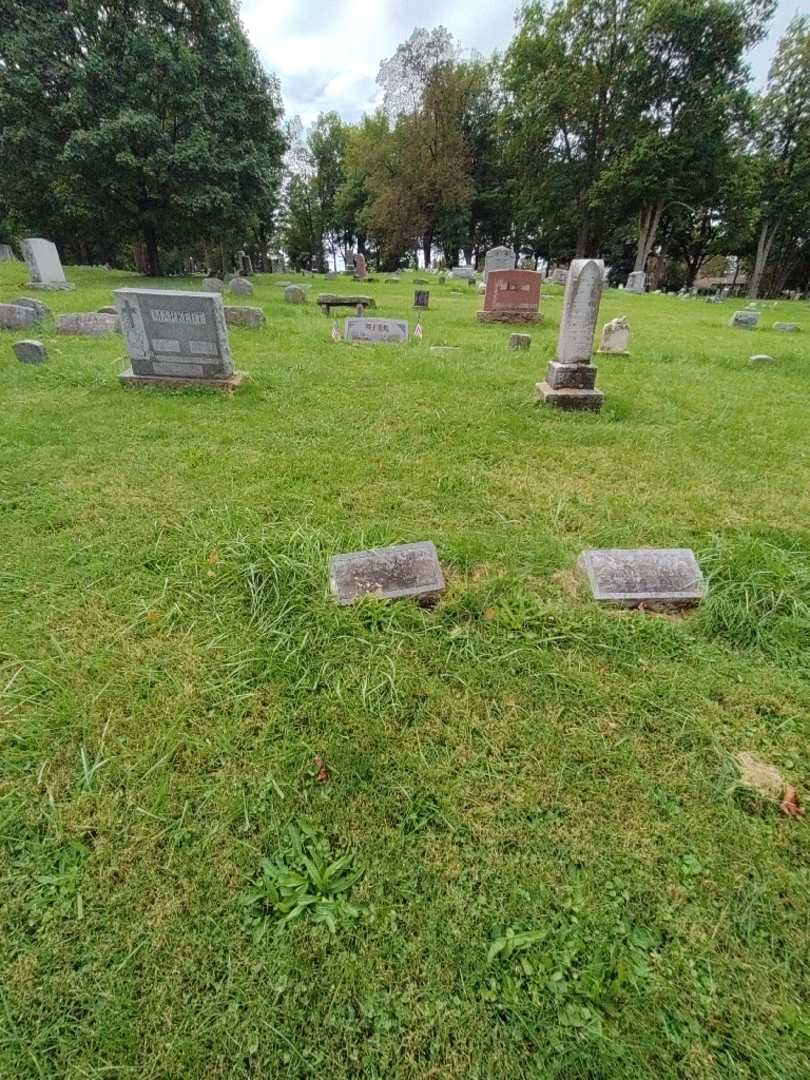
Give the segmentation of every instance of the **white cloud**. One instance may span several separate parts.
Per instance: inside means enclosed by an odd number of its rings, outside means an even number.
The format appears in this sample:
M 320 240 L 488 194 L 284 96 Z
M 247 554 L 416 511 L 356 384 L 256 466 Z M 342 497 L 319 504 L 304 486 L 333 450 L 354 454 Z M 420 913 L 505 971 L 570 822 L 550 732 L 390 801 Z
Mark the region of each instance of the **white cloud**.
M 382 97 L 375 81 L 380 62 L 394 52 L 398 44 L 407 39 L 415 26 L 446 26 L 462 46 L 489 55 L 492 51 L 505 49 L 514 33 L 514 16 L 520 0 L 243 0 L 241 14 L 247 32 L 268 70 L 279 76 L 287 116 L 300 115 L 305 125 L 312 123 L 319 113 L 333 110 L 351 122 L 374 109 Z M 781 0 L 768 38 L 750 57 L 755 83 L 762 85 L 778 38 L 792 15 L 806 0 Z

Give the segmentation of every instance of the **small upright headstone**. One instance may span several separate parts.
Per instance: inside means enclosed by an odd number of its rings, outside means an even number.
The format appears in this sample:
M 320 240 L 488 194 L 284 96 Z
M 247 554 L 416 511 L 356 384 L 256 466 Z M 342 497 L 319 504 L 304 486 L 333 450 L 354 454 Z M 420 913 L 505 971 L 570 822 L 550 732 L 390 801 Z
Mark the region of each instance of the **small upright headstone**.
M 39 321 L 35 310 L 29 307 L 13 304 L 0 304 L 0 330 L 14 330 L 25 329 L 33 326 Z
M 510 346 L 512 349 L 523 350 L 528 350 L 530 347 L 532 339 L 530 334 L 515 333 L 510 336 Z
M 238 254 L 238 260 L 239 276 L 249 276 L 253 274 L 253 267 L 251 258 L 244 250 L 240 250 Z
M 132 367 L 120 377 L 125 386 L 151 385 L 164 386 L 205 386 L 233 390 L 241 383 L 242 373 L 233 370 L 223 303 L 220 293 L 202 293 L 186 291 L 123 289 L 115 290 L 128 352 Z
M 406 320 L 384 319 L 377 319 L 361 317 L 347 317 L 344 324 L 344 340 L 374 343 L 407 343 L 409 332 L 409 324 Z
M 265 315 L 260 308 L 244 306 L 233 306 L 225 305 L 224 309 L 226 322 L 227 326 L 235 326 L 247 328 L 258 328 L 265 325 L 266 321 Z
M 435 545 L 430 541 L 423 542 L 369 550 L 334 556 L 330 565 L 330 587 L 339 605 L 348 605 L 367 595 L 393 600 L 400 599 L 414 599 L 423 604 L 436 602 L 446 587 Z
M 548 279 L 550 282 L 559 285 L 565 286 L 567 282 L 568 271 L 564 268 L 560 267 L 555 267 Z
M 489 273 L 494 270 L 511 270 L 515 269 L 516 256 L 512 248 L 504 246 L 497 246 L 490 249 L 486 252 L 484 264 L 484 281 L 487 282 Z
M 744 310 L 734 312 L 728 325 L 733 328 L 753 329 L 757 327 L 760 317 L 759 311 Z
M 447 280 L 447 275 L 444 273 L 439 273 L 437 279 L 437 280 L 440 285 L 444 285 Z
M 365 280 L 368 275 L 367 266 L 365 257 L 361 252 L 354 256 L 354 276 L 360 280 Z
M 642 294 L 646 291 L 646 273 L 643 271 L 634 271 L 629 274 L 626 287 L 627 292 Z
M 9 261 L 14 261 L 14 256 L 13 251 L 10 245 L 4 243 L 0 245 L 0 262 Z
M 232 278 L 229 283 L 229 288 L 232 293 L 239 295 L 252 296 L 254 293 L 253 285 L 244 277 L 238 276 Z
M 201 288 L 203 292 L 213 292 L 224 293 L 225 285 L 222 279 L 214 276 L 215 277 L 207 277 L 203 279 Z
M 790 333 L 795 333 L 800 331 L 800 327 L 799 324 L 791 322 L 774 322 L 773 327 L 775 331 Z
M 47 350 L 41 341 L 35 340 L 24 340 L 15 343 L 13 347 L 16 356 L 19 361 L 24 363 L 37 364 L 45 363 L 48 357 Z
M 22 241 L 21 246 L 23 257 L 29 270 L 30 278 L 29 287 L 37 289 L 50 290 L 65 290 L 74 288 L 66 280 L 57 249 L 53 243 L 43 238 L 27 238 Z
M 477 313 L 478 320 L 484 322 L 529 323 L 542 322 L 542 317 L 539 313 L 540 293 L 543 277 L 537 271 L 513 270 L 491 270 L 488 276 L 483 310 Z
M 83 312 L 56 316 L 56 333 L 63 335 L 100 336 L 120 331 L 120 321 L 117 314 L 111 314 L 92 312 Z
M 50 308 L 43 302 L 35 298 L 22 297 L 14 301 L 14 305 L 32 308 L 36 313 L 37 321 L 50 317 L 52 313 Z
M 306 302 L 306 293 L 300 286 L 294 285 L 288 285 L 284 291 L 284 299 L 289 303 L 298 304 L 302 304 Z
M 612 320 L 604 325 L 600 344 L 598 354 L 629 355 L 629 351 L 631 332 L 627 318 L 622 316 Z
M 591 363 L 595 331 L 603 283 L 604 264 L 602 260 L 583 259 L 572 261 L 568 274 L 561 318 L 556 358 L 549 363 L 546 380 L 536 386 L 537 397 L 546 403 L 560 408 L 599 410 L 603 404 L 603 394 L 595 388 L 597 369 Z
M 588 549 L 581 554 L 577 566 L 586 577 L 596 600 L 625 607 L 676 608 L 691 606 L 701 601 L 705 594 L 704 579 L 693 552 L 689 549 L 643 549 Z
M 414 295 L 414 307 L 420 309 L 427 310 L 429 307 L 429 300 L 430 294 L 428 290 L 415 290 Z

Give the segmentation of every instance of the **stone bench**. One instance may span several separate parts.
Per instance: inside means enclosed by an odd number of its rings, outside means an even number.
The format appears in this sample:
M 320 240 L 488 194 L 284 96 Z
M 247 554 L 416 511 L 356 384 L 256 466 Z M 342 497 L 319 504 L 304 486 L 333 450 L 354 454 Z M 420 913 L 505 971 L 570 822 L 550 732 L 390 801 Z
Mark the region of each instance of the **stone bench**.
M 347 296 L 331 294 L 319 294 L 317 301 L 325 315 L 329 316 L 333 307 L 347 307 L 355 309 L 361 306 L 364 312 L 367 307 L 376 308 L 376 303 L 373 298 L 366 296 Z

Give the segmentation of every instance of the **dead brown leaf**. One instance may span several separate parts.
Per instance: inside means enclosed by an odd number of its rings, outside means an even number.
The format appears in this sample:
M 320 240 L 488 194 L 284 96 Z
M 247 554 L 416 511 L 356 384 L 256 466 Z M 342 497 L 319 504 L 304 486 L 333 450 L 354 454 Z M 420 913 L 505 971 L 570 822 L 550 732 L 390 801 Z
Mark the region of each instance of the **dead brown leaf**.
M 315 755 L 314 762 L 318 771 L 315 777 L 316 783 L 325 783 L 329 781 L 331 777 L 331 773 L 321 755 Z
M 781 811 L 788 816 L 799 819 L 805 816 L 805 808 L 801 805 L 797 791 L 792 785 L 787 785 L 785 789 L 783 800 L 780 804 Z

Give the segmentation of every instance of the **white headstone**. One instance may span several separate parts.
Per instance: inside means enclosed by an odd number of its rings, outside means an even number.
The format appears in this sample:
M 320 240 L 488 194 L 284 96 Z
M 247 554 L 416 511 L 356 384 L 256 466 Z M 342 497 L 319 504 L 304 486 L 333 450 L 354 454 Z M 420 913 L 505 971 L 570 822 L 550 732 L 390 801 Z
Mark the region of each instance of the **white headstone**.
M 7 244 L 0 244 L 0 262 L 5 261 L 14 261 L 14 256 L 12 248 Z
M 640 294 L 646 292 L 646 273 L 643 271 L 635 271 L 629 274 L 626 287 L 626 291 Z
M 604 261 L 595 259 L 580 259 L 571 261 L 563 304 L 556 360 L 562 364 L 590 363 L 593 351 L 593 343 L 601 296 L 604 271 Z
M 608 354 L 629 355 L 629 351 L 631 332 L 628 320 L 622 316 L 610 321 L 604 325 L 600 344 L 598 352 L 602 354 Z
M 22 253 L 30 274 L 30 284 L 35 286 L 39 285 L 45 288 L 65 288 L 67 284 L 62 266 L 56 246 L 50 241 L 40 238 L 27 238 L 22 241 L 21 245 Z
M 511 270 L 515 269 L 515 265 L 516 257 L 513 249 L 505 246 L 497 246 L 488 250 L 485 255 L 484 272 L 484 281 L 486 281 L 490 271 L 495 270 Z

